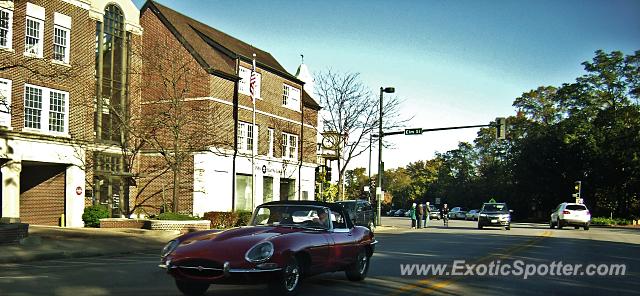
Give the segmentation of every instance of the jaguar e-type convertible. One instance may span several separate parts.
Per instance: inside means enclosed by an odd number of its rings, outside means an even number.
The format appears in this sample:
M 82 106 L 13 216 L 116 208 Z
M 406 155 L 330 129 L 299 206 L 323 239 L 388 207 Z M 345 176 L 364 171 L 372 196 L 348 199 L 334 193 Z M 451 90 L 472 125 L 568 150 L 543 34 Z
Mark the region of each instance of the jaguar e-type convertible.
M 369 268 L 369 262 L 377 242 L 371 232 L 365 227 L 355 226 L 342 206 L 338 204 L 310 201 L 275 201 L 256 207 L 250 226 L 235 228 L 223 231 L 211 230 L 188 233 L 169 242 L 162 250 L 160 267 L 164 268 L 175 280 L 178 289 L 185 295 L 203 295 L 211 284 L 242 284 L 267 283 L 272 295 L 295 295 L 303 278 L 325 272 L 345 271 L 347 278 L 352 281 L 360 281 L 365 279 Z

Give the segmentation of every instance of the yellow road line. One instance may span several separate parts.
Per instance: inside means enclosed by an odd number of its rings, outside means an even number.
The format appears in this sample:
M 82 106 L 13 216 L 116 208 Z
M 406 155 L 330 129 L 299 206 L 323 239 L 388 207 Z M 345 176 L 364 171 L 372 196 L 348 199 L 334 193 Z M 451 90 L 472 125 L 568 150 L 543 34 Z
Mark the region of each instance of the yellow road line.
M 416 283 L 407 285 L 399 288 L 399 290 L 389 295 L 401 295 L 414 290 L 419 289 L 416 293 L 424 295 L 445 287 L 462 279 L 462 277 L 456 277 L 437 282 L 432 281 L 436 278 L 427 278 L 420 280 Z M 498 254 L 488 254 L 469 263 L 472 264 L 480 264 L 494 260 L 500 259 L 504 259 L 515 253 L 522 251 L 536 244 L 540 241 L 552 235 L 552 231 L 546 230 L 543 233 L 536 237 L 531 239 L 524 243 L 513 246 Z

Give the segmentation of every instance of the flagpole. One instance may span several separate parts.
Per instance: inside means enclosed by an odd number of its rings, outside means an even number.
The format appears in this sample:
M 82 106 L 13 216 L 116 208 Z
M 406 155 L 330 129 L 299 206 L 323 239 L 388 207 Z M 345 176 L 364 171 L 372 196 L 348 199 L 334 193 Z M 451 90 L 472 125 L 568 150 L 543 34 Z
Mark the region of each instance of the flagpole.
M 253 208 L 255 208 L 256 199 L 255 192 L 256 185 L 255 182 L 255 150 L 257 149 L 256 144 L 258 137 L 258 133 L 256 129 L 256 93 L 255 88 L 257 81 L 257 75 L 255 75 L 256 69 L 256 55 L 254 52 L 252 63 L 252 71 L 250 79 L 250 91 L 252 99 L 252 123 L 253 137 L 252 139 L 253 143 L 251 153 L 252 158 L 251 162 L 252 168 L 252 190 Z

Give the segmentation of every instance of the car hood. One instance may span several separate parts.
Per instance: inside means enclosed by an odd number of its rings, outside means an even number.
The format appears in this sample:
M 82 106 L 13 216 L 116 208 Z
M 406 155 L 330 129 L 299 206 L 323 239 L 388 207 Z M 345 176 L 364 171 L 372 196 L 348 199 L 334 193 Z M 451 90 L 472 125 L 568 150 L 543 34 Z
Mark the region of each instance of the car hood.
M 510 214 L 509 212 L 501 211 L 482 211 L 484 212 L 480 212 L 480 214 L 495 215 L 503 215 L 508 214 L 506 215 Z
M 259 226 L 250 226 L 231 229 L 219 232 L 214 232 L 206 231 L 199 234 L 188 234 L 180 238 L 181 244 L 173 253 L 173 258 L 197 258 L 195 257 L 225 260 L 241 260 L 249 249 L 260 242 L 274 239 L 274 238 L 292 233 L 302 232 L 306 230 L 297 228 L 285 227 Z

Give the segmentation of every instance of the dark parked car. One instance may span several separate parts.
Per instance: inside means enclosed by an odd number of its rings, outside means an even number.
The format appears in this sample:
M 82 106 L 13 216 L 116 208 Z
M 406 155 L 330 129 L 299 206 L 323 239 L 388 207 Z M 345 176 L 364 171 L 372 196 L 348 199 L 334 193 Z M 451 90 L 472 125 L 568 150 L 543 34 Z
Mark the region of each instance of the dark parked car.
M 506 203 L 484 203 L 479 213 L 478 218 L 478 222 L 477 226 L 479 230 L 486 226 L 496 226 L 503 227 L 507 230 L 510 230 L 511 212 L 508 208 Z
M 335 202 L 342 205 L 349 214 L 351 219 L 355 225 L 362 226 L 369 228 L 373 232 L 375 229 L 375 212 L 372 206 L 368 201 L 364 200 L 347 200 Z
M 352 281 L 360 281 L 365 279 L 369 268 L 369 260 L 373 253 L 376 242 L 371 231 L 364 227 L 354 225 L 343 207 L 337 204 L 311 201 L 277 201 L 263 204 L 255 209 L 250 226 L 235 228 L 224 231 L 211 230 L 188 233 L 169 242 L 162 250 L 160 267 L 165 268 L 174 279 L 178 289 L 186 295 L 203 295 L 211 284 L 248 284 L 267 283 L 272 295 L 295 295 L 302 279 L 312 275 L 326 272 L 345 271 L 347 278 Z
M 393 216 L 398 217 L 404 217 L 405 212 L 407 212 L 403 209 L 398 209 L 394 214 Z

